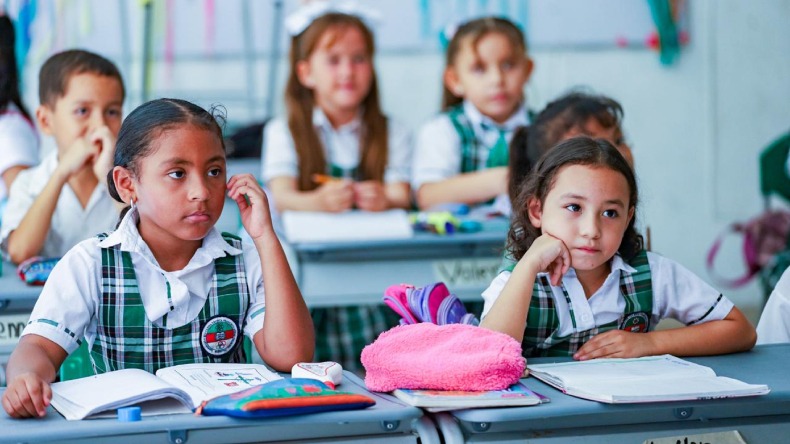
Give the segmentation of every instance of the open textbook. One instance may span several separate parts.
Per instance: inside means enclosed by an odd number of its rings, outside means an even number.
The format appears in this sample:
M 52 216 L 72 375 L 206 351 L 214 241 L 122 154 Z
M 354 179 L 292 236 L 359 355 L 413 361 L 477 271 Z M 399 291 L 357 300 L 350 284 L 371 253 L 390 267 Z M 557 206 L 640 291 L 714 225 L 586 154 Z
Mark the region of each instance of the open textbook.
M 451 391 L 429 390 L 398 389 L 393 391 L 393 395 L 412 406 L 426 408 L 430 411 L 437 411 L 486 407 L 524 406 L 537 404 L 550 401 L 549 399 L 530 390 L 523 384 L 519 382 L 504 390 L 492 391 Z
M 711 368 L 680 359 L 670 355 L 647 357 L 630 359 L 599 359 L 548 364 L 527 364 L 531 375 L 569 395 L 606 403 L 631 403 L 707 399 L 761 395 L 769 393 L 769 386 L 760 384 L 748 384 L 732 378 L 717 376 Z
M 142 405 L 142 415 L 178 413 L 188 413 L 197 407 L 202 401 L 283 378 L 261 364 L 218 364 L 185 364 L 157 370 L 156 375 L 137 369 L 127 369 L 109 372 L 98 375 L 52 384 L 53 395 L 51 405 L 68 420 L 79 420 L 106 411 L 132 405 Z
M 282 220 L 286 238 L 288 242 L 296 243 L 303 242 L 328 242 L 351 241 L 397 239 L 405 239 L 413 237 L 413 230 L 407 212 L 401 209 L 394 209 L 386 211 L 374 212 L 355 210 L 338 213 L 295 211 L 287 211 L 282 214 Z

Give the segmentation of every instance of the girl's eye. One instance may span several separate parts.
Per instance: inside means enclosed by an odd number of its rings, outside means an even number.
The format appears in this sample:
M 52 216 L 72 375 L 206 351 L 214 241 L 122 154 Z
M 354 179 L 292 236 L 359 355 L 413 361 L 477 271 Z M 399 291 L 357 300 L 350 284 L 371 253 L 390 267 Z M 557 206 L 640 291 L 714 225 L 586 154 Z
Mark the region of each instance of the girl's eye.
M 611 209 L 610 210 L 606 210 L 603 212 L 603 216 L 609 218 L 616 218 L 618 217 L 618 213 L 617 210 Z
M 566 209 L 572 212 L 580 212 L 581 210 L 581 206 L 577 204 L 570 204 L 565 206 Z
M 471 71 L 474 73 L 479 74 L 484 72 L 485 71 L 485 67 L 481 64 L 477 63 L 473 65 L 472 64 Z
M 88 114 L 88 109 L 85 107 L 80 107 L 75 110 L 75 114 L 80 115 L 78 116 L 83 116 Z
M 208 174 L 210 178 L 211 177 L 218 177 L 221 175 L 222 171 L 222 169 L 220 168 L 216 168 L 209 170 Z
M 120 117 L 121 115 L 121 111 L 118 109 L 110 109 L 106 112 L 109 116 L 116 117 Z
M 356 55 L 358 56 L 354 56 L 353 59 L 352 59 L 355 64 L 359 64 L 364 63 L 367 61 L 367 56 L 363 55 Z
M 327 60 L 330 65 L 337 65 L 339 62 L 340 58 L 337 56 L 331 55 L 333 56 L 329 56 Z
M 510 70 L 516 65 L 511 61 L 507 61 L 502 64 L 502 69 L 505 70 Z
M 185 174 L 184 172 L 179 170 L 180 171 L 173 171 L 169 173 L 168 172 L 168 176 L 174 179 L 179 179 L 183 178 Z

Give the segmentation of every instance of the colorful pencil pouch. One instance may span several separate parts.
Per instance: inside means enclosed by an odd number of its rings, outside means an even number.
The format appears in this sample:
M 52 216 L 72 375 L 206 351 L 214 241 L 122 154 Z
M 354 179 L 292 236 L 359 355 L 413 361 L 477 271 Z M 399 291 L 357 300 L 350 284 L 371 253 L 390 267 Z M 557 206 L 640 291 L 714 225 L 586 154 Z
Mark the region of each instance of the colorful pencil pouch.
M 45 258 L 40 256 L 36 256 L 28 259 L 19 264 L 17 268 L 17 273 L 21 280 L 30 285 L 44 285 L 52 270 L 60 259 L 61 258 Z
M 474 325 L 478 324 L 477 318 L 472 314 L 467 313 L 463 304 L 455 294 L 451 294 L 443 282 L 437 282 L 421 287 L 416 287 L 406 284 L 393 285 L 387 288 L 384 293 L 383 302 L 402 317 L 400 324 L 405 325 L 427 322 L 442 325 L 460 323 Z
M 220 396 L 204 402 L 196 410 L 197 415 L 213 416 L 222 415 L 243 418 L 265 418 L 339 410 L 361 409 L 375 405 L 375 400 L 367 396 L 355 393 L 333 390 L 322 382 L 313 379 L 301 378 L 291 378 L 278 380 L 263 384 L 232 394 Z

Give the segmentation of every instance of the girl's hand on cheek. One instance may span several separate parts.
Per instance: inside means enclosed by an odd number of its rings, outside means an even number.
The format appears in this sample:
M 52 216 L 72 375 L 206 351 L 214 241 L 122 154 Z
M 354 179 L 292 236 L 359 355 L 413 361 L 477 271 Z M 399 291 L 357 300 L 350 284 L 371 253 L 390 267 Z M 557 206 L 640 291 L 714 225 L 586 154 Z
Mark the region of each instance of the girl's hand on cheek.
M 552 285 L 559 285 L 562 277 L 568 270 L 571 265 L 571 258 L 569 250 L 561 240 L 548 234 L 541 234 L 532 244 L 527 252 L 521 260 L 531 262 L 535 272 L 549 272 Z
M 255 239 L 261 236 L 268 230 L 272 229 L 272 225 L 267 196 L 254 177 L 250 174 L 241 174 L 231 177 L 227 184 L 228 196 L 235 201 L 238 205 L 243 226 L 250 236 Z

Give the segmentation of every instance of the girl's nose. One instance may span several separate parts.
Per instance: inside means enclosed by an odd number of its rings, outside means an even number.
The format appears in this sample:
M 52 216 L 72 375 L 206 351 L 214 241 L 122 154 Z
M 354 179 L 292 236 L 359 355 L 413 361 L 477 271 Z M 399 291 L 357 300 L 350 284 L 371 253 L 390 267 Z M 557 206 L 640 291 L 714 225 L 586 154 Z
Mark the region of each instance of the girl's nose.
M 210 190 L 206 183 L 205 178 L 192 176 L 194 177 L 190 184 L 189 193 L 189 199 L 196 201 L 203 201 L 207 200 L 210 194 Z
M 600 237 L 600 222 L 597 215 L 591 214 L 581 220 L 580 225 L 580 233 L 583 237 L 590 238 L 594 239 Z

